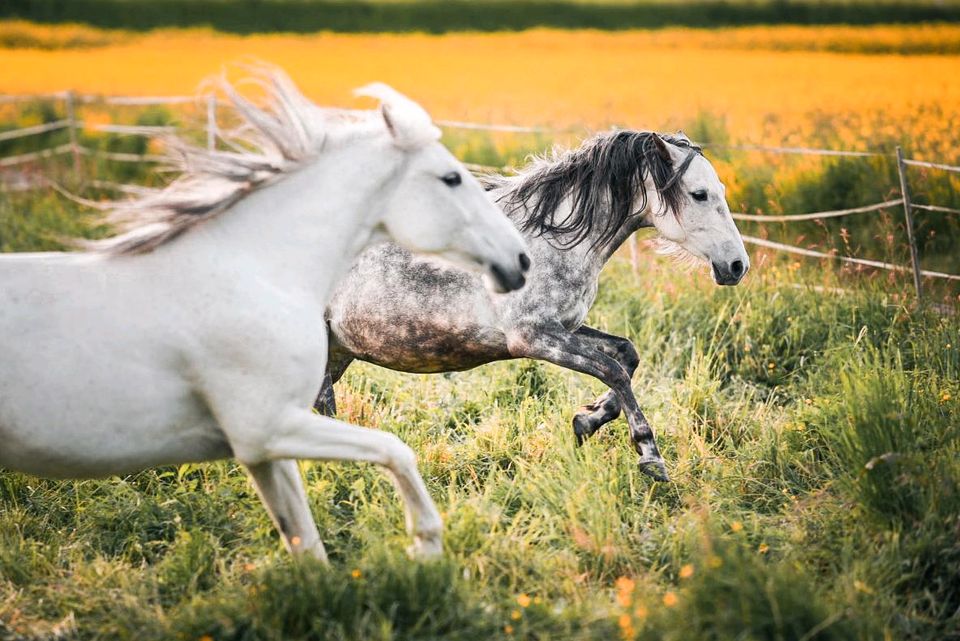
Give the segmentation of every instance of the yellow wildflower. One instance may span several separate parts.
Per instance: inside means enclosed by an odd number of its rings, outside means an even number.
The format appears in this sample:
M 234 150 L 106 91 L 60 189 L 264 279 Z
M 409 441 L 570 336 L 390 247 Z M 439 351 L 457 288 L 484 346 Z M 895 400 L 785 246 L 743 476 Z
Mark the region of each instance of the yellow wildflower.
M 731 524 L 731 530 L 736 533 L 741 532 L 743 529 L 743 524 L 739 521 L 733 521 Z
M 512 635 L 514 631 L 514 629 L 512 625 L 508 624 L 504 626 L 504 632 L 508 635 Z
M 362 573 L 360 569 L 355 569 L 351 572 L 351 576 L 355 579 L 358 579 L 362 577 Z
M 531 597 L 526 594 L 521 594 L 517 596 L 517 603 L 523 608 L 529 607 L 532 601 Z
M 513 610 L 511 613 L 510 618 L 515 621 L 521 619 L 522 615 L 521 611 L 517 610 Z
M 863 582 L 859 580 L 855 580 L 853 584 L 854 588 L 858 591 L 867 594 L 873 594 L 874 592 L 870 587 Z
M 675 592 L 669 591 L 664 594 L 663 599 L 663 604 L 667 607 L 674 607 L 678 602 L 678 598 Z
M 765 543 L 761 543 L 758 547 L 758 551 L 760 554 L 764 554 L 768 553 L 769 549 L 769 546 Z
M 691 564 L 686 564 L 680 569 L 679 576 L 682 579 L 686 579 L 691 577 L 694 573 L 694 566 Z
M 623 607 L 628 607 L 632 600 L 632 594 L 635 587 L 635 581 L 627 577 L 621 577 L 616 580 L 615 584 L 617 592 L 617 602 Z

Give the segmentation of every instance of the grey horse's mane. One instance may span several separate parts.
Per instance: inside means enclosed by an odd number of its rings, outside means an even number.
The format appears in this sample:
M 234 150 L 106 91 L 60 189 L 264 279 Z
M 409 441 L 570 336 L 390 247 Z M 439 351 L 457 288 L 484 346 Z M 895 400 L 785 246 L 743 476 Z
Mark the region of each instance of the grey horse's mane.
M 330 124 L 337 121 L 303 96 L 286 74 L 272 67 L 260 65 L 249 67 L 250 76 L 235 84 L 220 76 L 209 81 L 229 97 L 241 121 L 237 128 L 219 133 L 225 149 L 210 150 L 175 135 L 166 139 L 166 160 L 171 169 L 182 173 L 171 184 L 131 200 L 106 206 L 106 221 L 121 232 L 118 236 L 82 243 L 86 249 L 114 255 L 129 255 L 146 253 L 169 242 L 193 227 L 225 211 L 253 191 L 292 171 L 322 150 Z M 265 93 L 264 106 L 258 106 L 240 94 L 237 87 L 242 84 L 256 86 Z M 360 116 L 348 117 L 344 111 L 343 121 L 357 120 Z
M 559 249 L 568 249 L 590 239 L 592 248 L 611 242 L 630 216 L 636 213 L 635 204 L 639 192 L 642 211 L 647 203 L 645 180 L 650 175 L 666 211 L 676 214 L 682 202 L 683 194 L 680 178 L 701 148 L 695 145 L 683 134 L 660 136 L 668 143 L 690 151 L 677 166 L 658 148 L 656 132 L 619 130 L 597 134 L 573 150 L 554 150 L 547 155 L 536 157 L 515 176 L 487 176 L 483 178 L 488 189 L 503 188 L 499 200 L 510 213 L 516 212 L 522 216 L 518 223 L 523 231 L 531 231 L 547 237 Z M 571 203 L 569 212 L 558 220 L 557 211 L 567 198 Z

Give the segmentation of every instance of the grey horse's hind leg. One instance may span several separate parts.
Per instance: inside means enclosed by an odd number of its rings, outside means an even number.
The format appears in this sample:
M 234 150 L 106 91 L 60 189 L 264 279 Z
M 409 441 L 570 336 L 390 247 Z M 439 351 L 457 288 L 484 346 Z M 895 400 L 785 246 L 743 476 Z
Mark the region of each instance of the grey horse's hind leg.
M 583 336 L 569 332 L 558 323 L 548 323 L 508 337 L 512 356 L 540 359 L 582 373 L 590 375 L 602 381 L 615 392 L 625 412 L 633 445 L 640 457 L 639 465 L 641 471 L 657 480 L 665 481 L 669 480 L 664 462 L 659 452 L 652 429 L 643 414 L 632 391 L 630 375 L 618 361 L 596 348 L 595 344 Z
M 615 419 L 620 415 L 622 408 L 618 395 L 611 389 L 591 403 L 580 408 L 574 416 L 573 425 L 578 444 L 581 444 L 607 423 Z M 575 333 L 589 341 L 598 350 L 616 360 L 624 369 L 631 379 L 639 363 L 639 357 L 635 348 L 628 339 L 603 332 L 583 325 Z
M 354 359 L 352 355 L 342 351 L 331 349 L 329 354 L 326 372 L 319 392 L 314 404 L 314 409 L 320 414 L 332 417 L 336 416 L 336 399 L 334 386 L 340 379 Z

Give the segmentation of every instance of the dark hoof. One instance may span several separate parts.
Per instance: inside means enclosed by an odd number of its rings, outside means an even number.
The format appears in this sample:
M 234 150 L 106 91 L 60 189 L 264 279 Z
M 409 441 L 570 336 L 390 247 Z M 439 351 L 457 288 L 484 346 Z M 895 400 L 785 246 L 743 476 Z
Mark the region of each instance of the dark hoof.
M 577 446 L 582 446 L 587 439 L 594 433 L 588 415 L 584 414 L 576 414 L 573 419 L 573 425 Z
M 641 472 L 659 482 L 669 482 L 670 480 L 664 462 L 660 457 L 653 459 L 641 459 L 638 464 Z

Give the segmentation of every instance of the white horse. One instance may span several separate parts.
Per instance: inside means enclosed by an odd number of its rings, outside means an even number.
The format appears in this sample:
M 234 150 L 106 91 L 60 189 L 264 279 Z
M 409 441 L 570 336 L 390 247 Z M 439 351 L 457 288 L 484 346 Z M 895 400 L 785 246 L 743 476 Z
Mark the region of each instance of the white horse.
M 246 467 L 288 550 L 326 558 L 295 459 L 366 461 L 381 465 L 394 480 L 404 503 L 414 551 L 429 556 L 441 552 L 441 519 L 418 472 L 413 452 L 395 436 L 317 415 L 309 409 L 325 372 L 327 341 L 322 320 L 332 289 L 358 253 L 375 241 L 390 238 L 413 251 L 437 255 L 487 273 L 503 292 L 521 287 L 528 262 L 522 238 L 469 172 L 438 142 L 439 132 L 421 107 L 382 84 L 359 91 L 381 100 L 381 110 L 336 121 L 324 115 L 279 72 L 259 71 L 254 80 L 268 91 L 268 106 L 259 108 L 222 82 L 246 124 L 227 138 L 236 151 L 205 151 L 181 142 L 177 148 L 185 173 L 168 188 L 115 209 L 110 216 L 125 232 L 75 253 L 41 253 L 0 256 L 0 466 L 47 477 L 93 477 L 126 473 L 154 466 L 234 457 Z

